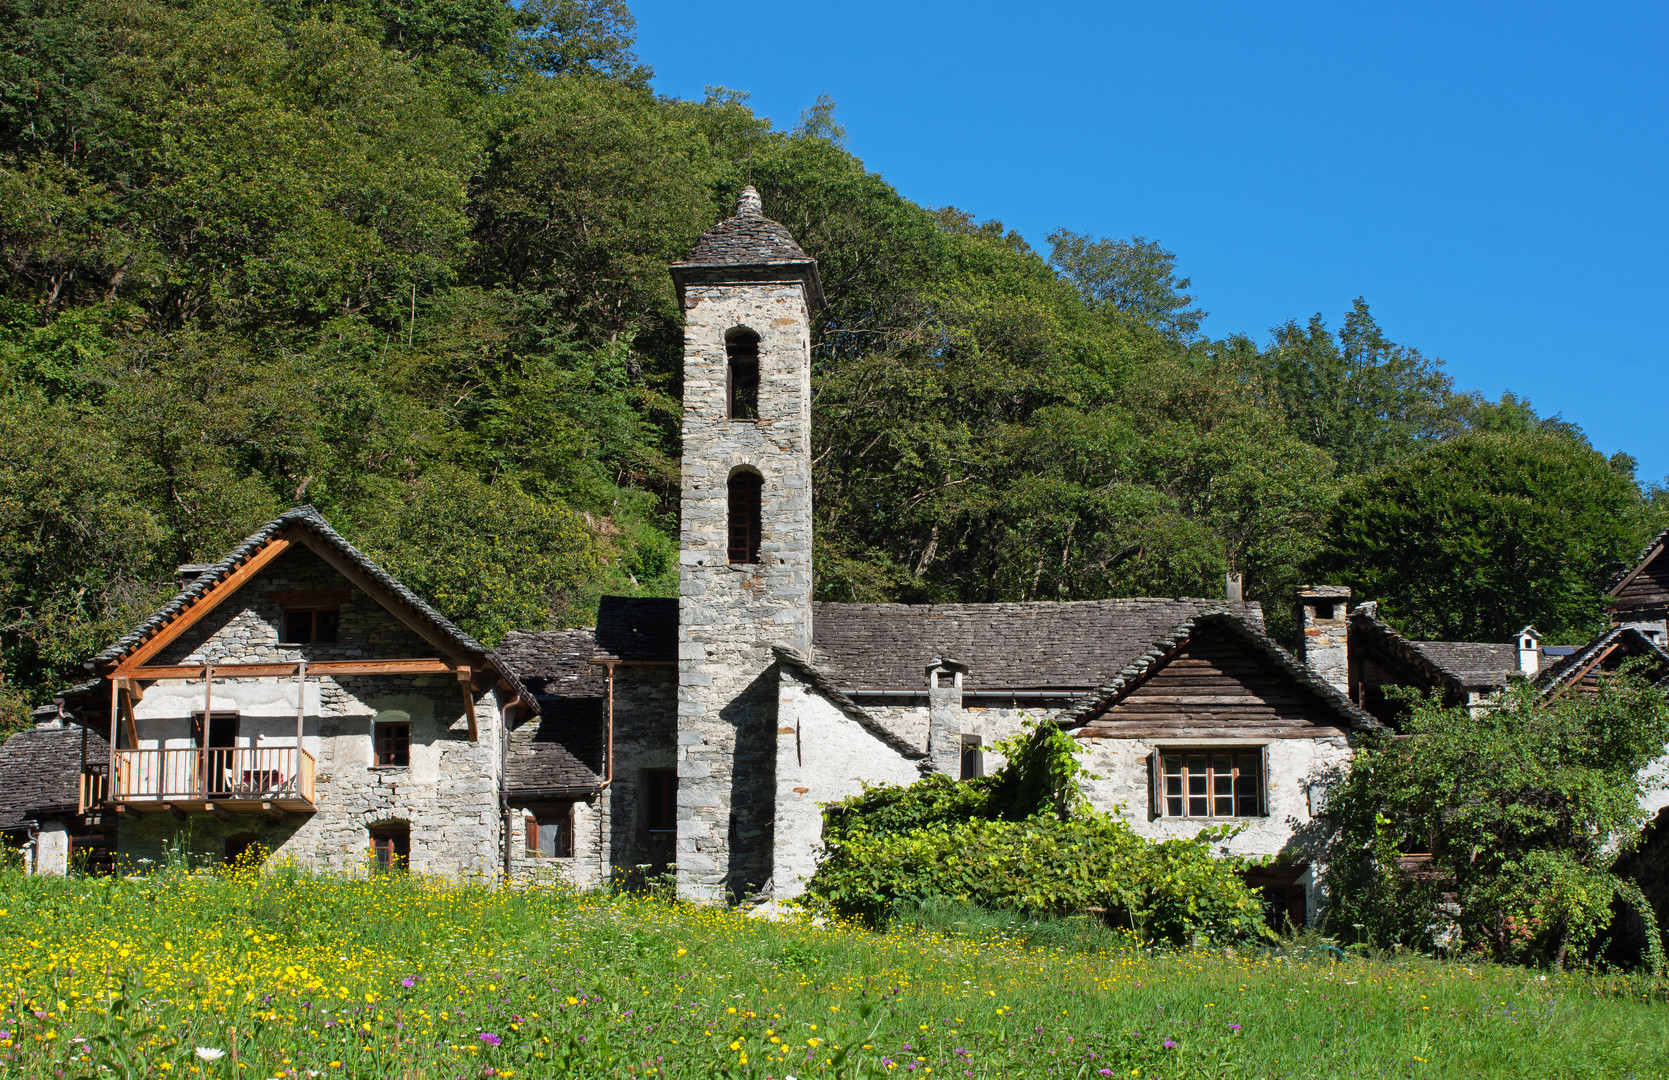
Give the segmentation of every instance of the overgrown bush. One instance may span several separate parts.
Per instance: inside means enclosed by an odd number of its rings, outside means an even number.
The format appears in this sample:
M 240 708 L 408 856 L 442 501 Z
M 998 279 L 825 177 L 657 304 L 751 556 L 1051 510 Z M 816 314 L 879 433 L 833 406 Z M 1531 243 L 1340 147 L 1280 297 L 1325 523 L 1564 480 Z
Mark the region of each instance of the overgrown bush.
M 992 776 L 959 784 L 937 774 L 909 786 L 883 785 L 826 808 L 826 855 L 807 887 L 809 905 L 874 925 L 885 925 L 900 902 L 919 905 L 935 898 L 1034 915 L 1061 915 L 1098 908 L 1145 940 L 1185 945 L 1201 940 L 1226 941 L 1267 934 L 1260 902 L 1239 876 L 1245 861 L 1217 849 L 1234 831 L 1223 827 L 1206 828 L 1194 837 L 1153 843 L 1137 835 L 1120 816 L 1092 810 L 1076 789 L 1076 744 L 1052 724 L 1041 724 L 1020 739 L 998 746 L 1010 763 Z
M 1412 712 L 1403 729 L 1413 738 L 1371 738 L 1359 751 L 1347 781 L 1329 808 L 1338 833 L 1328 872 L 1330 930 L 1368 944 L 1429 950 L 1441 944 L 1513 963 L 1554 963 L 1599 954 L 1617 909 L 1632 908 L 1644 924 L 1647 965 L 1660 972 L 1664 965 L 1661 933 L 1637 885 L 1614 870 L 1640 836 L 1642 772 L 1669 740 L 1669 706 L 1662 692 L 1637 674 L 1605 676 L 1594 694 L 1577 693 L 1551 705 L 1529 684 L 1518 683 L 1487 709 L 1445 708 L 1438 701 L 1411 697 Z

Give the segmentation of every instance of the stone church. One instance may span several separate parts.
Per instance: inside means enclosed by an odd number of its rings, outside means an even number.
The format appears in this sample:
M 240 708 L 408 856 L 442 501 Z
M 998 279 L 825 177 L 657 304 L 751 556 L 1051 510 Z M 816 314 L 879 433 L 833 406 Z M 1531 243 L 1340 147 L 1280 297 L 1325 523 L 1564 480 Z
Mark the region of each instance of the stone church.
M 232 858 L 254 846 L 321 868 L 397 867 L 450 876 L 554 876 L 580 885 L 674 870 L 681 894 L 715 902 L 792 897 L 816 867 L 823 805 L 877 783 L 908 784 L 930 770 L 966 779 L 1002 765 L 993 745 L 1032 721 L 1057 723 L 1084 744 L 1090 799 L 1153 839 L 1191 835 L 1206 823 L 1244 823 L 1233 848 L 1272 859 L 1253 882 L 1299 922 L 1313 907 L 1326 792 L 1347 765 L 1358 734 L 1395 723 L 1379 688 L 1391 681 L 1465 694 L 1503 684 L 1509 670 L 1539 676 L 1544 657 L 1487 645 L 1460 674 L 1443 666 L 1464 651 L 1404 641 L 1338 586 L 1299 589 L 1296 655 L 1266 635 L 1260 605 L 1225 597 L 947 605 L 844 604 L 813 601 L 810 320 L 822 300 L 817 265 L 746 189 L 737 208 L 671 269 L 685 317 L 679 597 L 604 597 L 594 628 L 513 633 L 494 651 L 475 641 L 348 544 L 309 506 L 282 514 L 213 566 L 189 568 L 180 595 L 88 664 L 89 681 L 66 692 L 0 752 L 0 832 L 27 846 L 38 869 L 62 871 L 75 847 L 93 861 L 129 865 L 186 850 L 198 858 Z M 1662 644 L 1626 626 L 1634 650 Z

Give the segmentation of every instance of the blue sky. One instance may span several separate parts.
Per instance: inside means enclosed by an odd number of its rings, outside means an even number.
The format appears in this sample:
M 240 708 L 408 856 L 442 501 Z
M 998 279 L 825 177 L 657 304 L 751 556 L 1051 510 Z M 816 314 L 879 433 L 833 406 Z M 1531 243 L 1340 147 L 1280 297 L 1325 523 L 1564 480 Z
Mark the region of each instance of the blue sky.
M 1156 239 L 1175 252 L 1218 337 L 1241 330 L 1264 340 L 1271 325 L 1321 312 L 1336 329 L 1354 297 L 1363 295 L 1390 338 L 1443 358 L 1459 390 L 1514 391 L 1582 426 L 1599 449 L 1634 454 L 1642 482 L 1669 475 L 1669 373 L 1657 327 L 1669 285 L 1669 5 L 1114 3 L 893 2 L 700 4 L 635 0 L 640 57 L 655 69 L 658 93 L 700 99 L 707 84 L 748 91 L 755 111 L 788 128 L 821 92 L 835 99 L 853 151 L 911 200 L 1001 220 L 1044 251 L 1050 230 Z

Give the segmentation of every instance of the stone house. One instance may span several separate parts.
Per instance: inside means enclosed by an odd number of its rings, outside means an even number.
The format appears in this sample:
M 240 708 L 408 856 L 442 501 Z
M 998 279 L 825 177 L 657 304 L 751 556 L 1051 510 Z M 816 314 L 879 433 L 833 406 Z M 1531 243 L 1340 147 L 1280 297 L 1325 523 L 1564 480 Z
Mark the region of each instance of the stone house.
M 299 507 L 266 524 L 213 566 L 181 568 L 189 577 L 180 594 L 87 664 L 93 678 L 60 697 L 61 718 L 7 742 L 6 769 L 16 768 L 12 742 L 50 743 L 61 758 L 74 746 L 75 770 L 58 769 L 54 799 L 19 808 L 42 834 L 64 829 L 64 780 L 73 777 L 76 815 L 99 834 L 119 865 L 137 869 L 181 849 L 198 858 L 231 858 L 256 845 L 319 870 L 355 870 L 369 861 L 452 875 L 498 875 L 505 861 L 505 756 L 510 726 L 538 711 L 537 701 L 503 663 L 347 543 L 310 507 Z M 64 853 L 55 848 L 40 870 L 61 870 Z

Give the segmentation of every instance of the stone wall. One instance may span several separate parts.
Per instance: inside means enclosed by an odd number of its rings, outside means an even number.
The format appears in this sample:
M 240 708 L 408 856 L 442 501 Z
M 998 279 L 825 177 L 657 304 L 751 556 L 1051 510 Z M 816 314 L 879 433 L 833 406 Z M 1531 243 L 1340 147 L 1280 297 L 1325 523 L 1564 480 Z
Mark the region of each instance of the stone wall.
M 1337 738 L 1279 739 L 1261 743 L 1188 743 L 1189 748 L 1206 745 L 1213 749 L 1255 750 L 1267 745 L 1269 775 L 1265 779 L 1267 813 L 1262 817 L 1221 819 L 1155 818 L 1151 812 L 1148 756 L 1153 750 L 1181 745 L 1132 739 L 1086 738 L 1081 763 L 1092 776 L 1082 787 L 1093 806 L 1100 810 L 1120 813 L 1137 834 L 1155 841 L 1193 836 L 1202 826 L 1216 821 L 1248 824 L 1248 828 L 1228 842 L 1229 850 L 1246 856 L 1280 856 L 1286 862 L 1311 864 L 1312 870 L 1304 879 L 1310 912 L 1318 912 L 1321 900 L 1313 885 L 1329 837 L 1318 816 L 1324 808 L 1325 792 L 1342 780 L 1353 753 L 1346 740 Z
M 638 866 L 648 866 L 650 874 L 662 874 L 675 860 L 676 834 L 648 833 L 642 782 L 645 769 L 678 769 L 678 670 L 667 666 L 626 666 L 616 668 L 614 778 L 604 795 L 604 830 L 609 842 L 601 856 L 604 876 L 627 877 L 637 874 Z
M 688 283 L 685 290 L 679 635 L 677 866 L 680 890 L 695 899 L 721 899 L 743 895 L 764 885 L 771 872 L 777 685 L 772 646 L 782 645 L 810 654 L 811 533 L 809 319 L 803 287 L 797 282 Z M 728 564 L 728 480 L 738 470 L 757 472 L 763 479 L 760 560 L 757 564 Z M 758 421 L 728 419 L 726 333 L 741 327 L 759 335 Z
M 517 881 L 543 884 L 560 883 L 580 888 L 593 887 L 608 878 L 602 853 L 605 848 L 601 797 L 588 799 L 549 800 L 522 806 L 513 799 L 510 836 L 511 874 Z M 526 823 L 531 815 L 536 821 L 550 814 L 569 814 L 573 833 L 572 855 L 568 857 L 546 857 L 528 853 Z
M 910 784 L 920 778 L 917 761 L 901 755 L 792 672 L 784 668 L 779 685 L 776 779 L 776 813 L 771 895 L 779 899 L 803 893 L 805 880 L 815 871 L 817 856 L 823 849 L 822 805 L 861 793 L 864 783 Z

